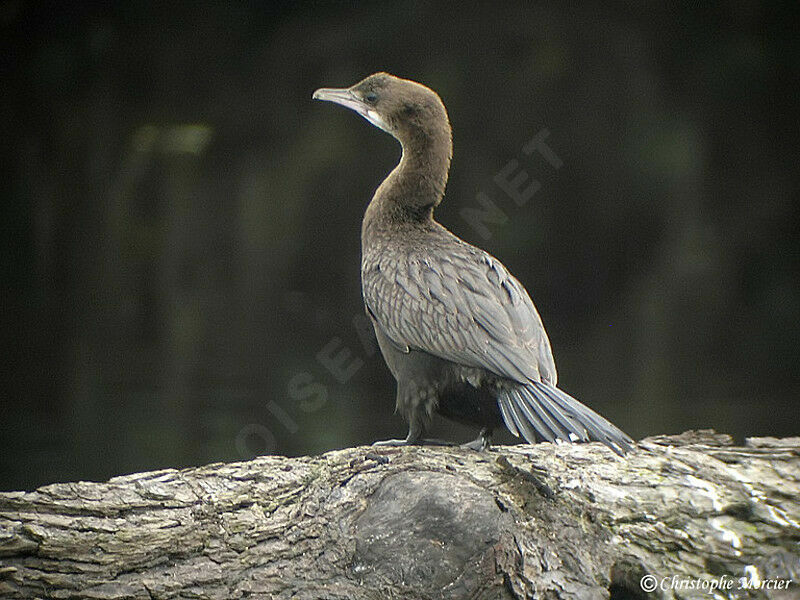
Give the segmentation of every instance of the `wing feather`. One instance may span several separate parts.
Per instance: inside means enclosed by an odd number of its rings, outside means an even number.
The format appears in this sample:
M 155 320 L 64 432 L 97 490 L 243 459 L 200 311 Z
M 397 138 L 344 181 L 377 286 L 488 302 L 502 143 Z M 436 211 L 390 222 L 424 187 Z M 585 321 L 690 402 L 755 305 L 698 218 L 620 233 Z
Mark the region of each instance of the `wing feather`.
M 364 299 L 369 311 L 384 334 L 399 346 L 422 350 L 450 361 L 467 366 L 484 368 L 500 376 L 520 382 L 543 380 L 555 384 L 556 373 L 549 342 L 539 316 L 523 286 L 495 259 L 485 252 L 451 236 L 426 249 L 392 246 L 373 248 L 366 251 L 362 265 L 362 282 Z

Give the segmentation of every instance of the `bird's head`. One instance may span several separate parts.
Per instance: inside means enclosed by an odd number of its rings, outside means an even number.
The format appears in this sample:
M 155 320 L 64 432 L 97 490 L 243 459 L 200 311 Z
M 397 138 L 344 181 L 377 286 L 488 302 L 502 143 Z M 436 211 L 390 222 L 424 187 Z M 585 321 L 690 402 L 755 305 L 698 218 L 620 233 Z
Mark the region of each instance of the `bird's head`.
M 342 105 L 355 111 L 374 125 L 392 135 L 404 145 L 415 142 L 420 143 L 426 139 L 446 137 L 450 141 L 450 126 L 445 107 L 437 94 L 424 85 L 385 73 L 376 73 L 348 88 L 320 88 L 313 93 L 313 99 L 329 101 Z

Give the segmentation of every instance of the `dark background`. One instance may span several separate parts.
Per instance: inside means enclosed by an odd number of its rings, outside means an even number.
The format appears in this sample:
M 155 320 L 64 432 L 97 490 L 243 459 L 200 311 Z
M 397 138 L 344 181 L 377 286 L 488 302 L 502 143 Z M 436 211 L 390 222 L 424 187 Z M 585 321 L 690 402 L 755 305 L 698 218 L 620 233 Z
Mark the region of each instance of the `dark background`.
M 366 3 L 357 9 L 277 3 L 126 2 L 106 7 L 2 1 L 0 5 L 3 87 L 0 99 L 4 196 L 2 220 L 2 344 L 6 366 L 1 389 L 0 489 L 28 488 L 56 480 L 99 479 L 131 471 L 243 459 L 257 453 L 308 454 L 405 434 L 405 423 L 393 413 L 394 381 L 352 322 L 362 314 L 359 283 L 360 217 L 373 191 L 400 156 L 396 142 L 347 110 L 310 100 L 317 86 L 349 86 L 373 71 L 384 70 L 426 83 L 442 95 L 454 128 L 455 155 L 446 200 L 436 214 L 455 233 L 497 255 L 528 288 L 549 330 L 563 386 L 636 437 L 709 426 L 736 435 L 797 435 L 800 424 L 798 238 L 798 24 L 771 2 L 676 3 L 670 11 L 653 2 L 489 4 L 454 10 L 435 2 Z M 498 188 L 493 178 L 512 158 L 542 186 L 531 201 L 519 208 Z M 484 239 L 459 213 L 487 194 L 508 218 Z M 556 171 L 541 156 L 522 154 L 524 144 L 542 130 L 564 166 Z M 326 368 L 317 354 L 342 352 L 340 370 Z M 442 425 L 436 433 L 467 441 L 475 433 Z

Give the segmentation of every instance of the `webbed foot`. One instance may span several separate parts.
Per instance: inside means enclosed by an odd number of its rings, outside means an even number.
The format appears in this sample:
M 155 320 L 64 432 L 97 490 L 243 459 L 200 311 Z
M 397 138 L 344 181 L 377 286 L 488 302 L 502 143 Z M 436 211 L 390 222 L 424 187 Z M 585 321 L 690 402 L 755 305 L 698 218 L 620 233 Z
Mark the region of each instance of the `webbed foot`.
M 489 451 L 491 443 L 492 431 L 485 428 L 480 433 L 477 439 L 461 445 L 461 447 L 480 452 Z
M 446 440 L 434 439 L 418 439 L 414 440 L 404 439 L 390 439 L 386 440 L 375 441 L 372 445 L 375 446 L 397 447 L 401 446 L 454 446 L 454 443 Z

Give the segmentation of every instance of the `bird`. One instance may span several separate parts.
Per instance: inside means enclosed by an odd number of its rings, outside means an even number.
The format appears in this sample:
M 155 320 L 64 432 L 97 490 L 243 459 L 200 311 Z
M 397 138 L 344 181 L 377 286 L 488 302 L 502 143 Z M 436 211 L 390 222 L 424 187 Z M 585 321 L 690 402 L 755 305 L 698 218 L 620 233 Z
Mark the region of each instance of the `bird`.
M 494 430 L 505 426 L 513 435 L 528 442 L 601 442 L 621 456 L 635 447 L 632 439 L 609 421 L 557 387 L 557 374 L 551 346 L 540 316 L 523 284 L 494 256 L 456 236 L 434 219 L 434 210 L 443 199 L 452 157 L 452 132 L 447 110 L 436 92 L 422 84 L 379 71 L 346 88 L 317 88 L 312 99 L 332 102 L 352 110 L 401 143 L 401 160 L 377 188 L 364 213 L 361 232 L 361 279 L 364 304 L 384 360 L 396 381 L 396 410 L 409 422 L 406 438 L 380 441 L 376 445 L 399 446 L 444 443 L 424 438 L 435 414 L 480 429 L 478 437 L 464 446 L 480 451 L 490 450 Z

